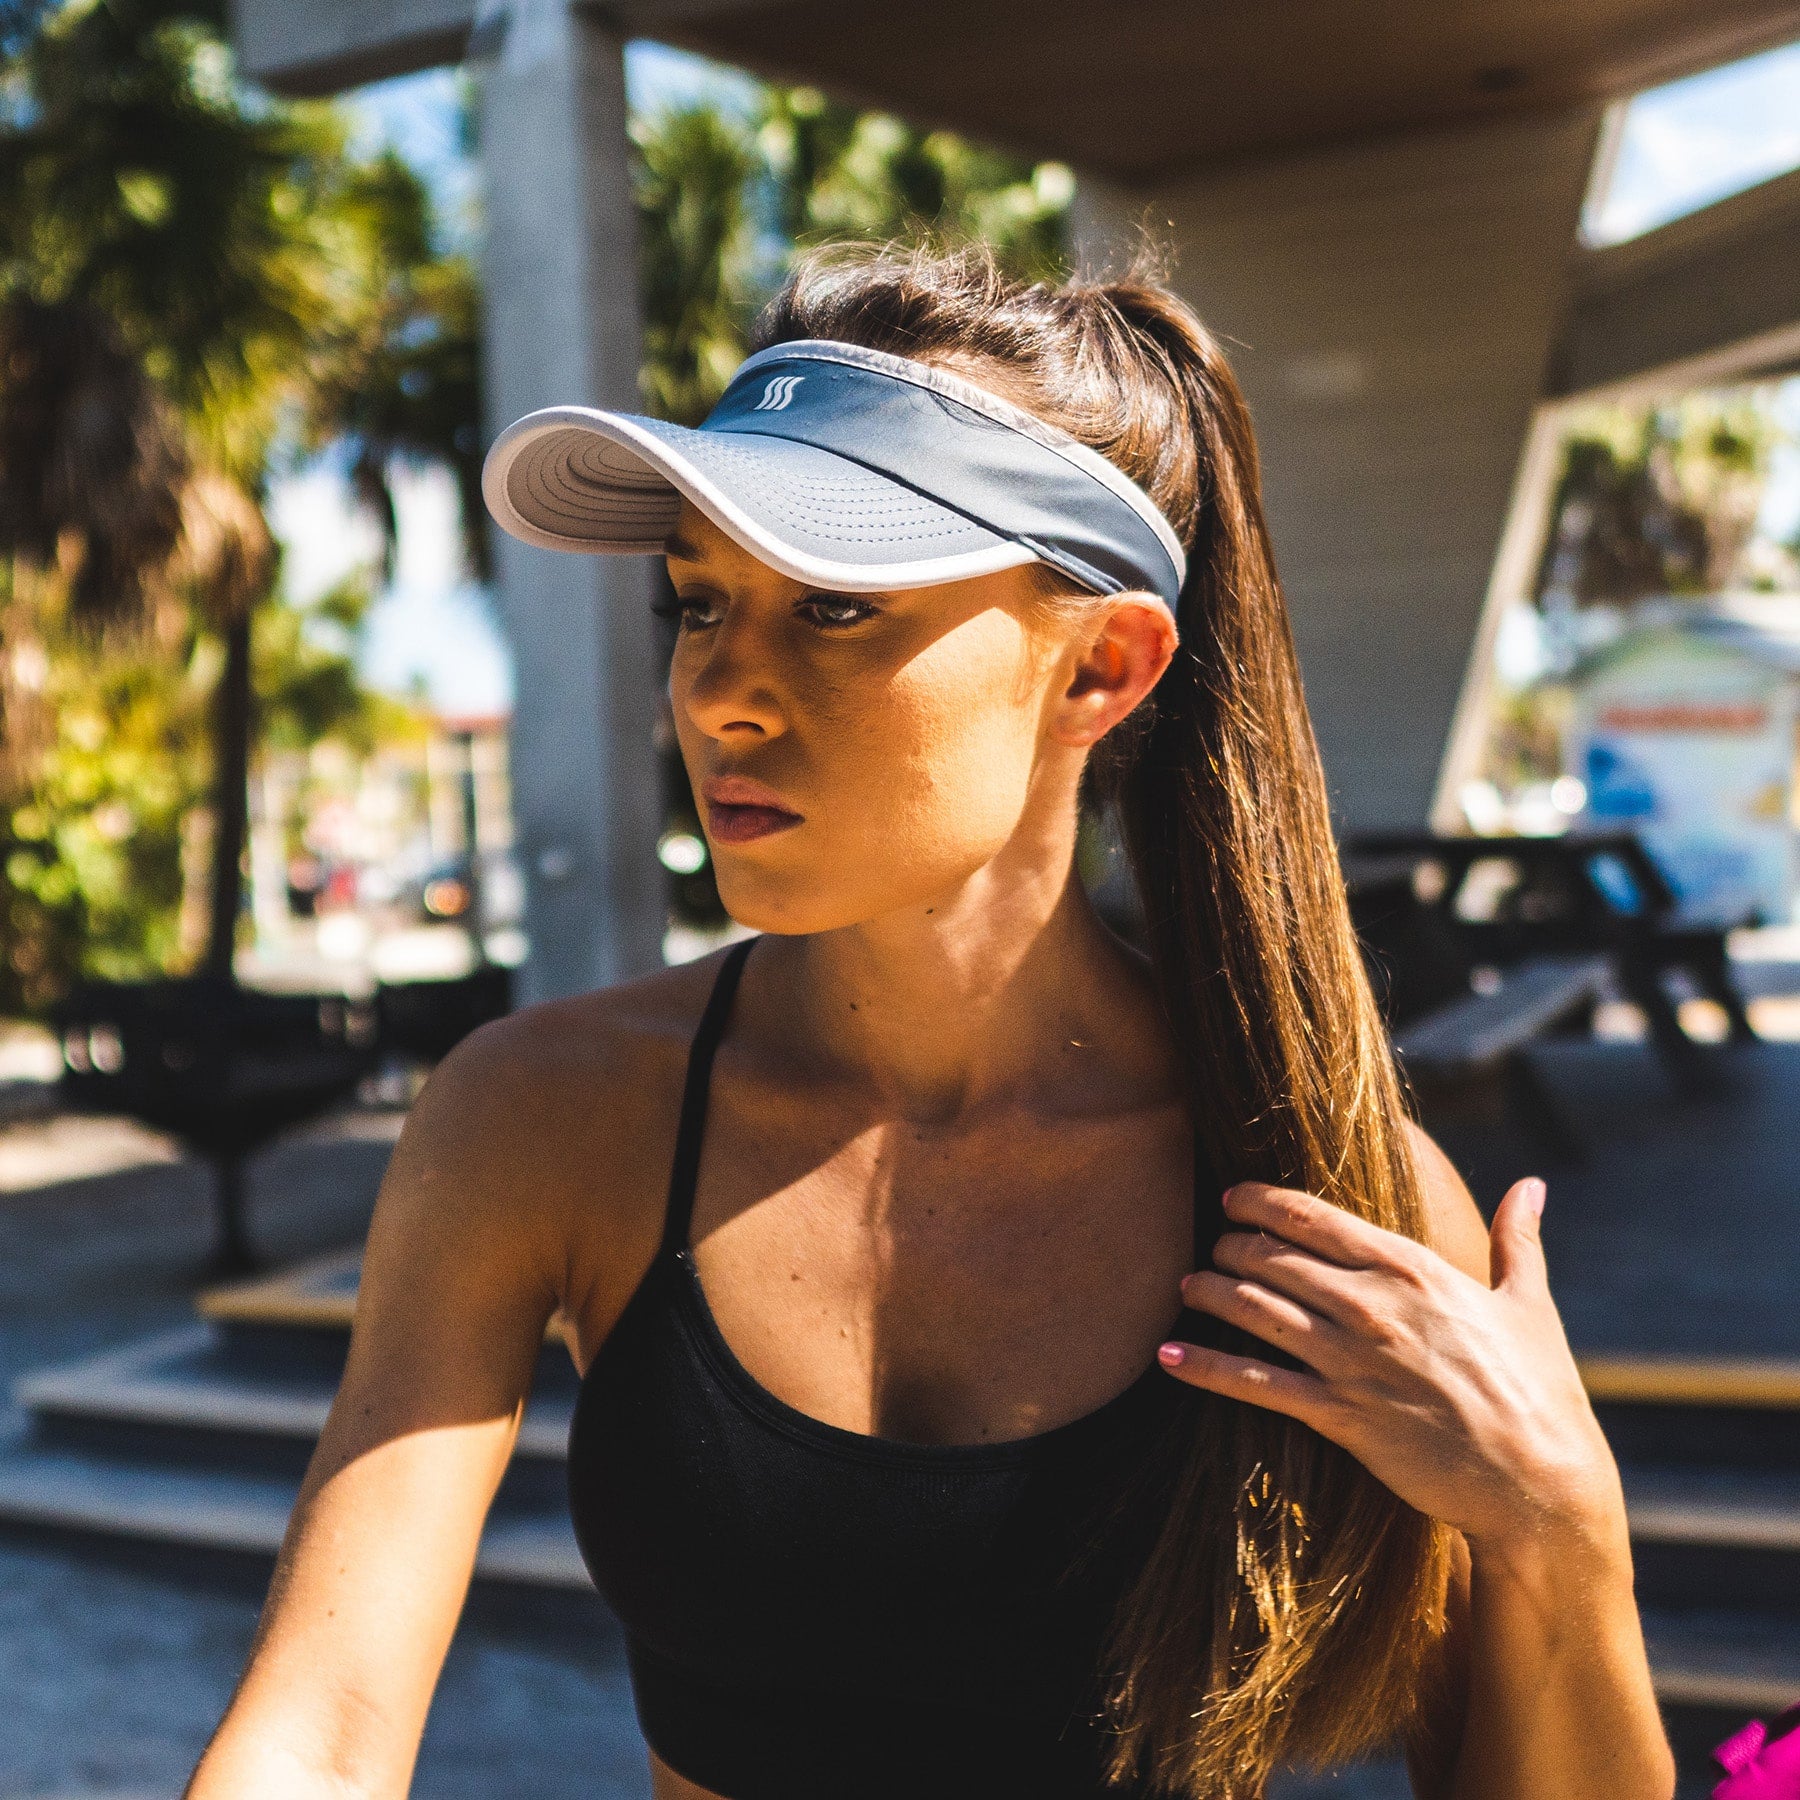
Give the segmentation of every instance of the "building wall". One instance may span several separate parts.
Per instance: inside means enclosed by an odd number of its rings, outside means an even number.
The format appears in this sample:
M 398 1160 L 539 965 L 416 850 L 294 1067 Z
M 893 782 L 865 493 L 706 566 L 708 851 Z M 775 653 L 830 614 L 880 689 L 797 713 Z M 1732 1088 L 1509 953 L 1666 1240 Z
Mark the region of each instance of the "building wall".
M 1253 411 L 1263 458 L 1266 505 L 1336 811 L 1346 829 L 1424 824 L 1478 630 L 1526 439 L 1564 310 L 1567 275 L 1600 120 L 1594 109 L 1405 134 L 1240 166 L 1145 195 L 1088 192 L 1078 228 L 1086 256 L 1097 257 L 1139 216 L 1177 248 L 1176 284 L 1226 344 Z

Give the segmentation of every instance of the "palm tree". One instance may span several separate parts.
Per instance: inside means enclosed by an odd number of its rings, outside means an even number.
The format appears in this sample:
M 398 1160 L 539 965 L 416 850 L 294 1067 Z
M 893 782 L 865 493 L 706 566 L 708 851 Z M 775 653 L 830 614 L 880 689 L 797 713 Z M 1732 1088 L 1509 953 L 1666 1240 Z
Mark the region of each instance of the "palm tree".
M 346 155 L 344 123 L 331 108 L 245 103 L 214 22 L 173 0 L 108 0 L 42 14 L 12 47 L 12 88 L 30 99 L 0 131 L 0 550 L 11 566 L 13 631 L 60 596 L 70 623 L 94 631 L 140 628 L 157 605 L 188 604 L 221 637 L 226 655 L 215 694 L 211 920 L 204 968 L 229 983 L 241 888 L 246 780 L 252 740 L 251 637 L 256 606 L 271 590 L 277 562 L 260 503 L 271 446 L 284 434 L 306 444 L 349 435 L 360 491 L 392 531 L 385 467 L 397 452 L 448 460 L 470 494 L 478 475 L 475 282 L 465 262 L 435 254 L 420 182 L 392 156 L 359 163 Z M 31 742 L 17 696 L 4 721 L 16 780 Z
M 165 0 L 102 0 L 41 15 L 16 49 L 8 90 L 29 100 L 0 125 L 0 551 L 9 582 L 6 623 L 15 635 L 59 625 L 94 636 L 149 631 L 158 615 L 180 606 L 216 634 L 225 651 L 212 702 L 210 921 L 198 988 L 210 1010 L 208 1053 L 231 1038 L 251 999 L 236 992 L 232 957 L 240 906 L 253 717 L 253 624 L 278 566 L 261 501 L 272 446 L 350 435 L 364 493 L 392 523 L 384 476 L 393 454 L 444 454 L 470 483 L 474 461 L 474 285 L 466 269 L 435 255 L 419 182 L 394 159 L 351 160 L 341 120 L 328 108 L 245 103 L 215 25 Z M 138 1104 L 214 1160 L 221 1229 L 218 1272 L 248 1265 L 241 1215 L 241 1161 L 261 1135 L 329 1096 L 351 1062 L 315 1057 L 284 1083 L 260 1079 L 249 1061 L 141 1092 Z M 4 719 L 15 778 L 30 754 L 17 704 Z
M 632 119 L 631 132 L 637 155 L 636 200 L 641 222 L 641 284 L 646 347 L 640 384 L 652 413 L 679 423 L 697 425 L 711 409 L 743 354 L 745 334 L 755 295 L 753 180 L 759 171 L 756 140 L 746 126 L 713 106 L 692 106 Z

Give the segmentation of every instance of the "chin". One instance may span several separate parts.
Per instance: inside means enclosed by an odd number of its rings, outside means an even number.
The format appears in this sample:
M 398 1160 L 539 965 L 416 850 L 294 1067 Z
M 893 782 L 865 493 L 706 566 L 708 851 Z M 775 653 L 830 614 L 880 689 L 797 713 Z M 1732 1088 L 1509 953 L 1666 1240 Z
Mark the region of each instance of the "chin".
M 813 935 L 850 928 L 914 908 L 944 902 L 989 863 L 998 846 L 985 845 L 949 859 L 930 858 L 941 866 L 922 870 L 920 857 L 889 860 L 886 867 L 871 867 L 868 859 L 849 858 L 834 866 L 858 868 L 858 879 L 852 882 L 819 870 L 756 868 L 749 857 L 740 862 L 728 850 L 714 855 L 714 872 L 722 905 L 733 920 L 752 930 L 777 935 Z
M 723 908 L 736 923 L 754 931 L 775 935 L 811 935 L 858 923 L 867 913 L 860 913 L 847 896 L 834 893 L 828 884 L 765 880 L 733 880 L 715 863 L 718 890 Z

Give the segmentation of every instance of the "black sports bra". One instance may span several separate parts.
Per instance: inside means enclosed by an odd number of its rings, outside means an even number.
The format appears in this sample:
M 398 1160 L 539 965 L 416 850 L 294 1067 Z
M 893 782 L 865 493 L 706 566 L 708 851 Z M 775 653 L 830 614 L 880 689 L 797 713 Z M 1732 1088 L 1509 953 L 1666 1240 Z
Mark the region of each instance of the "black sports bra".
M 692 1043 L 661 1247 L 583 1377 L 570 1430 L 568 1476 L 573 1523 L 588 1570 L 623 1624 L 639 1724 L 658 1757 L 691 1781 L 733 1800 L 1107 1800 L 1131 1791 L 1103 1786 L 1098 1661 L 1113 1607 L 1160 1525 L 1162 1481 L 1191 1392 L 1152 1363 L 1124 1390 L 1085 1416 L 1026 1438 L 964 1445 L 917 1444 L 835 1428 L 786 1404 L 755 1381 L 727 1345 L 707 1305 L 688 1240 L 711 1066 L 750 943 L 728 954 Z M 1197 1150 L 1195 1266 L 1204 1266 L 1224 1218 Z

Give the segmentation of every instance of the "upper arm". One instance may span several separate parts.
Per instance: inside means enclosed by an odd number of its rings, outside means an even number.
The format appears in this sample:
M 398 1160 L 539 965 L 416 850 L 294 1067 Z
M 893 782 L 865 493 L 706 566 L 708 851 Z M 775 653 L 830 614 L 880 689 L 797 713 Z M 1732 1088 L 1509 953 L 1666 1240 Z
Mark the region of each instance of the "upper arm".
M 328 1772 L 358 1792 L 404 1794 L 433 1689 L 464 1598 L 487 1510 L 508 1461 L 548 1320 L 558 1304 L 566 1253 L 541 1144 L 554 1135 L 549 1100 L 519 1064 L 520 1023 L 508 1019 L 466 1041 L 435 1070 L 408 1119 L 378 1195 L 368 1237 L 345 1371 L 291 1518 L 245 1678 L 191 1791 L 196 1796 L 266 1790 L 273 1769 Z
M 1488 1229 L 1465 1182 L 1441 1148 L 1422 1128 L 1409 1121 L 1406 1127 L 1426 1207 L 1429 1246 L 1454 1265 L 1487 1287 L 1491 1285 Z
M 1470 1559 L 1462 1534 L 1451 1532 L 1452 1559 L 1446 1603 L 1446 1624 L 1428 1680 L 1426 1714 L 1406 1753 L 1410 1781 L 1416 1800 L 1448 1800 L 1454 1779 L 1467 1702 L 1470 1613 Z M 1440 1255 L 1484 1286 L 1491 1285 L 1488 1231 L 1469 1189 L 1445 1153 L 1422 1128 L 1409 1122 L 1407 1129 L 1426 1206 L 1429 1243 Z

